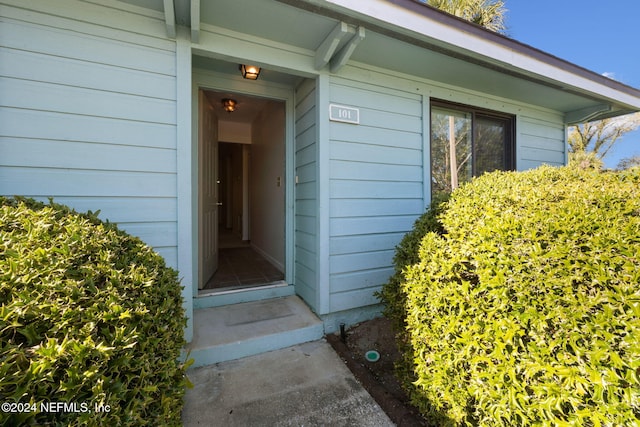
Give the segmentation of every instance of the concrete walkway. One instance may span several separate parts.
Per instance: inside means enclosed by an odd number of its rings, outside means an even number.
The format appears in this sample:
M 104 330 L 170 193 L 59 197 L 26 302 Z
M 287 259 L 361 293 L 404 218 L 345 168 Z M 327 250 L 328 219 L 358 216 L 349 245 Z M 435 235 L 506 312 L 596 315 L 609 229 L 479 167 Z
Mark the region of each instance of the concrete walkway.
M 240 359 L 199 368 L 188 371 L 188 376 L 195 388 L 187 390 L 182 418 L 184 426 L 336 426 L 381 427 L 394 425 L 373 399 L 356 380 L 344 363 L 325 340 L 319 340 Z

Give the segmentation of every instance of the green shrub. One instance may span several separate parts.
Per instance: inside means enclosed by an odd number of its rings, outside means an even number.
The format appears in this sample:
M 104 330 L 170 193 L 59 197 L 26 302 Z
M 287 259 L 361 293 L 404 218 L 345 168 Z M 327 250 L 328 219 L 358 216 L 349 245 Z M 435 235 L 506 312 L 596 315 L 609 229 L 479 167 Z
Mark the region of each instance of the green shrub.
M 419 249 L 421 241 L 427 233 L 443 233 L 442 226 L 438 218 L 445 207 L 449 195 L 440 195 L 431 202 L 430 208 L 416 220 L 411 231 L 407 233 L 396 247 L 393 260 L 395 267 L 394 273 L 389 280 L 376 295 L 384 306 L 383 315 L 391 320 L 393 328 L 396 334 L 396 345 L 403 359 L 396 363 L 397 375 L 404 379 L 408 390 L 416 378 L 412 370 L 413 358 L 406 322 L 407 316 L 406 308 L 407 304 L 406 295 L 402 287 L 405 278 L 404 273 L 405 269 L 419 261 Z
M 405 330 L 406 306 L 406 299 L 401 287 L 404 280 L 404 270 L 419 261 L 419 250 L 420 244 L 425 235 L 430 232 L 437 233 L 442 233 L 443 229 L 438 217 L 445 208 L 448 195 L 441 195 L 433 200 L 429 209 L 416 220 L 411 231 L 404 236 L 400 243 L 396 246 L 393 260 L 395 267 L 395 272 L 377 295 L 384 305 L 384 315 L 395 322 L 394 327 L 397 331 Z
M 427 233 L 421 243 L 418 262 L 404 270 L 403 290 L 413 365 L 410 390 L 414 403 L 438 425 L 524 426 L 533 425 L 566 426 L 624 426 L 640 425 L 640 169 L 619 173 L 601 173 L 593 169 L 544 167 L 526 172 L 495 172 L 476 179 L 455 191 L 440 218 L 445 234 Z
M 186 323 L 177 273 L 166 266 L 163 259 L 140 241 L 117 229 L 115 225 L 101 222 L 94 214 L 78 214 L 68 208 L 52 203 L 46 206 L 33 200 L 0 198 L 0 401 L 36 405 L 19 413 L 0 412 L 4 425 L 74 425 L 137 426 L 179 425 L 185 384 L 184 367 L 178 360 L 183 343 L 183 329 Z M 68 402 L 67 409 L 41 407 L 51 402 Z M 95 406 L 103 406 L 103 412 L 95 412 Z

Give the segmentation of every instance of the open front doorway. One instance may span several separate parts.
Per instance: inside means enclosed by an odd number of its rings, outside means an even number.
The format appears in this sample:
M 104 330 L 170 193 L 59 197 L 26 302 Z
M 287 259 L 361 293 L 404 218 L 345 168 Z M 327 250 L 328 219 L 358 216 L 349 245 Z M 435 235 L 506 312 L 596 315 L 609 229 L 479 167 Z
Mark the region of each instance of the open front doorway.
M 268 285 L 285 279 L 285 106 L 284 101 L 202 89 L 199 95 L 199 148 L 200 258 L 199 294 L 233 291 Z

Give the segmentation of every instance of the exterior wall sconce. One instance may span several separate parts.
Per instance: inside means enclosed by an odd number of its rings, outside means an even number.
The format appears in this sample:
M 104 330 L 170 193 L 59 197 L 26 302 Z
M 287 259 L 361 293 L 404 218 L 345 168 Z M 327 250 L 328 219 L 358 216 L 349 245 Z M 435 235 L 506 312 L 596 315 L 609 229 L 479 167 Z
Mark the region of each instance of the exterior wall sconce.
M 233 99 L 227 98 L 223 99 L 222 100 L 222 105 L 224 110 L 229 113 L 234 112 L 236 109 L 237 101 Z
M 256 66 L 250 65 L 240 64 L 239 68 L 244 79 L 257 80 L 261 70 L 261 68 Z

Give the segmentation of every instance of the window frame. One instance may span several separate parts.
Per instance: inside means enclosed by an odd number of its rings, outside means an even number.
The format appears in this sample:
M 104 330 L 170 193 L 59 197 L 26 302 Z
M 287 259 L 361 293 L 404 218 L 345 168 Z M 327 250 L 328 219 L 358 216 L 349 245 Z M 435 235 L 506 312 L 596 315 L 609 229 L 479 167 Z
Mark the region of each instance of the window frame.
M 471 115 L 471 147 L 472 153 L 476 153 L 476 126 L 477 116 L 504 121 L 505 125 L 504 157 L 504 162 L 503 166 L 505 171 L 516 170 L 516 115 L 498 111 L 450 101 L 434 98 L 430 98 L 429 123 L 429 149 L 430 167 L 429 178 L 431 183 L 433 179 L 434 158 L 432 154 L 433 134 L 433 108 L 439 108 L 452 110 Z M 472 177 L 479 176 L 476 171 L 476 158 L 472 155 L 471 162 Z M 433 185 L 430 185 L 431 189 L 431 194 L 433 197 Z

